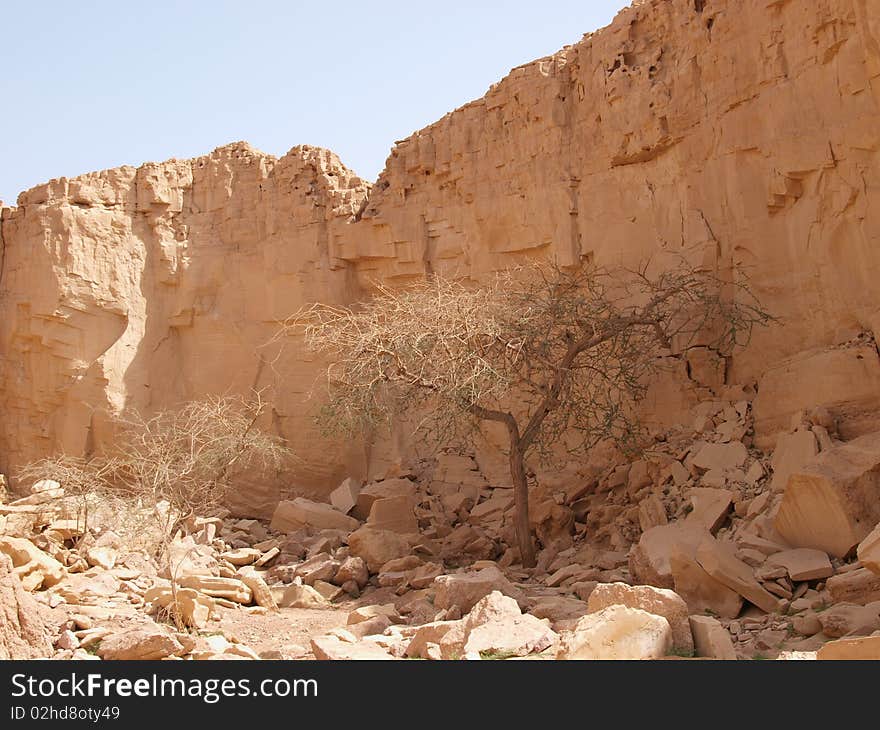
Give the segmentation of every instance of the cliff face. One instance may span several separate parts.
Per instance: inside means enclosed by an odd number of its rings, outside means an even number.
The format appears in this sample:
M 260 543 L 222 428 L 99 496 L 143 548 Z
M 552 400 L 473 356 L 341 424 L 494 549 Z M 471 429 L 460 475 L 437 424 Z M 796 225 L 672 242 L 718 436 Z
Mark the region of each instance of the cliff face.
M 266 345 L 277 331 L 277 323 L 307 301 L 347 301 L 353 293 L 346 268 L 331 258 L 330 227 L 334 218 L 350 219 L 365 199 L 369 186 L 344 167 L 330 151 L 298 146 L 280 160 L 235 143 L 202 158 L 125 168 L 51 182 L 20 195 L 18 207 L 3 212 L 4 264 L 0 333 L 3 350 L 2 393 L 4 414 L 1 446 L 5 469 L 54 451 L 80 455 L 98 448 L 109 437 L 109 419 L 129 407 L 147 413 L 209 394 L 263 389 L 276 407 L 267 426 L 286 436 L 297 453 L 321 455 L 314 427 L 300 413 L 318 367 L 289 343 L 284 347 Z M 348 452 L 334 458 L 307 460 L 296 475 L 304 489 L 336 480 L 347 468 Z M 248 499 L 262 509 L 278 498 L 275 492 L 248 485 Z
M 319 368 L 291 342 L 283 350 L 261 347 L 271 336 L 276 321 L 308 301 L 353 301 L 377 280 L 399 283 L 431 271 L 477 279 L 527 258 L 552 256 L 562 262 L 632 263 L 679 252 L 725 267 L 744 263 L 763 305 L 785 323 L 758 333 L 747 350 L 726 362 L 702 350 L 679 353 L 679 376 L 654 389 L 654 417 L 674 421 L 695 399 L 734 383 L 756 383 L 756 441 L 768 448 L 796 410 L 824 403 L 840 416 L 844 435 L 879 427 L 880 361 L 871 336 L 880 324 L 880 206 L 880 19 L 868 0 L 648 0 L 622 11 L 612 25 L 549 57 L 518 68 L 486 94 L 397 145 L 373 190 L 326 151 L 302 146 L 278 160 L 240 144 L 220 148 L 207 157 L 120 169 L 52 182 L 27 192 L 2 213 L 0 469 L 55 450 L 86 452 L 106 437 L 107 416 L 128 406 L 149 410 L 208 393 L 268 387 L 275 406 L 273 423 L 305 461 L 293 479 L 301 490 L 323 490 L 347 470 L 365 469 L 368 454 L 360 447 L 322 443 L 307 419 L 303 401 Z M 252 507 L 263 508 L 277 496 L 269 487 L 246 489 Z

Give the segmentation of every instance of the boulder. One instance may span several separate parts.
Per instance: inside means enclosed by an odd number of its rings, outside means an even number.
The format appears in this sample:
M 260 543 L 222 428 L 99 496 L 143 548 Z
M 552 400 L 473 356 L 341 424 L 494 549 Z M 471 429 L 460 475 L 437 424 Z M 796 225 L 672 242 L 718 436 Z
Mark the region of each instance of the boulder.
M 819 451 L 818 443 L 814 434 L 808 430 L 800 430 L 794 433 L 780 435 L 771 460 L 773 475 L 771 486 L 772 491 L 781 492 L 786 488 L 789 477 L 794 473 L 800 470 L 818 455 Z
M 693 614 L 702 614 L 708 611 L 718 616 L 729 618 L 736 618 L 742 609 L 743 599 L 739 594 L 708 574 L 696 560 L 693 555 L 677 547 L 670 558 L 675 592 L 686 602 L 689 612 Z
M 90 566 L 102 568 L 106 570 L 110 570 L 115 566 L 118 556 L 118 550 L 110 546 L 101 546 L 97 545 L 85 549 L 84 556 L 87 562 Z
M 650 529 L 642 534 L 637 545 L 632 548 L 629 558 L 629 569 L 632 576 L 640 583 L 662 588 L 673 589 L 673 580 L 670 557 L 674 549 L 678 547 L 688 554 L 693 554 L 698 546 L 709 534 L 701 524 L 684 521 L 658 526 Z
M 692 458 L 692 465 L 704 471 L 735 469 L 742 466 L 749 455 L 746 448 L 740 441 L 734 441 L 729 443 L 708 443 L 702 446 Z
M 394 478 L 368 484 L 358 494 L 356 504 L 351 514 L 359 520 L 367 520 L 373 504 L 376 500 L 402 496 L 410 497 L 414 502 L 416 498 L 416 487 L 410 480 L 402 478 Z
M 862 434 L 876 426 L 876 416 L 880 386 L 880 368 L 875 347 L 872 343 L 868 345 L 805 351 L 765 369 L 757 388 L 757 396 L 753 403 L 755 443 L 758 448 L 765 450 L 772 447 L 779 433 L 786 430 L 796 412 L 822 406 L 844 417 L 841 426 L 845 428 L 844 438 L 851 438 L 853 434 Z
M 369 580 L 369 572 L 366 563 L 361 557 L 349 556 L 343 560 L 336 572 L 332 582 L 337 585 L 342 585 L 350 581 L 354 581 L 357 585 L 359 589 L 364 587 Z
M 501 519 L 505 511 L 509 509 L 513 504 L 513 496 L 510 490 L 502 489 L 496 489 L 490 498 L 478 504 L 471 509 L 468 518 L 469 522 L 477 525 L 490 523 Z
M 0 554 L 0 660 L 47 658 L 53 653 L 49 638 L 47 619 L 43 612 L 43 608 L 24 588 L 18 576 L 13 569 L 12 563 L 8 556 Z
M 497 591 L 518 601 L 524 601 L 524 595 L 521 590 L 513 586 L 500 570 L 493 566 L 474 572 L 466 572 L 455 574 L 438 576 L 433 583 L 435 593 L 434 604 L 437 609 L 448 609 L 456 605 L 464 613 L 470 611 L 478 601 L 493 591 Z
M 170 544 L 168 550 L 168 559 L 159 574 L 163 577 L 169 579 L 192 575 L 219 576 L 219 564 L 214 549 L 209 545 L 197 544 L 192 536 L 186 536 L 182 538 L 175 538 Z
M 855 638 L 845 638 L 825 643 L 817 652 L 817 660 L 880 660 L 880 635 Z
M 339 562 L 332 558 L 330 554 L 321 552 L 313 556 L 296 567 L 293 575 L 301 577 L 303 582 L 308 585 L 313 585 L 315 582 L 320 580 L 328 582 L 334 578 L 340 566 Z
M 790 579 L 795 582 L 799 582 L 823 579 L 834 575 L 834 570 L 828 556 L 825 552 L 808 548 L 799 548 L 780 552 L 770 556 L 766 561 L 765 566 L 780 566 L 785 568 Z
M 382 565 L 393 559 L 401 557 L 409 554 L 415 537 L 402 535 L 395 532 L 384 530 L 378 530 L 365 525 L 351 534 L 348 541 L 350 556 L 362 558 L 369 570 L 374 573 L 378 572 Z
M 357 503 L 358 496 L 362 487 L 362 483 L 350 477 L 344 480 L 337 488 L 330 493 L 329 497 L 331 505 L 340 512 L 344 514 L 350 513 Z
M 695 656 L 705 658 L 724 660 L 736 660 L 737 658 L 733 643 L 730 634 L 718 620 L 712 617 L 695 615 L 689 617 L 690 627 L 692 633 L 695 650 Z
M 236 578 L 230 578 L 215 576 L 190 575 L 182 577 L 176 581 L 179 586 L 194 589 L 210 597 L 225 599 L 240 604 L 247 605 L 251 603 L 253 596 L 251 589 L 240 580 Z
M 833 576 L 826 581 L 826 589 L 833 603 L 847 602 L 864 605 L 880 600 L 880 575 L 865 568 L 861 568 Z
M 232 565 L 238 567 L 248 566 L 253 564 L 262 557 L 263 553 L 259 550 L 252 548 L 240 548 L 235 550 L 227 551 L 221 554 L 221 558 Z
M 714 535 L 726 520 L 733 503 L 733 493 L 727 489 L 705 488 L 695 488 L 687 491 L 686 495 L 690 500 L 692 509 L 685 519 L 686 523 L 695 524 L 704 528 Z
M 415 631 L 405 649 L 405 656 L 412 658 L 433 658 L 431 649 L 435 646 L 439 648 L 439 657 L 445 660 L 460 659 L 464 653 L 465 631 L 465 621 L 461 619 L 450 621 L 436 621 L 421 625 Z
M 30 591 L 48 588 L 57 584 L 67 575 L 66 569 L 60 562 L 38 548 L 29 540 L 23 538 L 0 536 L 0 554 L 5 554 L 11 560 L 13 573 L 17 575 L 24 589 Z
M 363 606 L 354 610 L 348 615 L 347 624 L 351 625 L 370 620 L 378 616 L 384 616 L 388 618 L 393 622 L 400 621 L 400 616 L 393 602 L 388 604 Z
M 290 501 L 281 501 L 275 509 L 270 525 L 270 529 L 280 532 L 291 532 L 307 526 L 319 529 L 336 529 L 348 532 L 356 530 L 360 525 L 359 521 L 336 509 L 332 505 L 316 502 L 300 497 Z
M 179 588 L 173 592 L 170 586 L 158 586 L 148 589 L 144 596 L 144 602 L 150 606 L 150 612 L 155 612 L 161 609 L 169 610 L 172 614 L 172 618 L 176 618 L 185 626 L 197 629 L 205 628 L 211 616 L 215 611 L 214 601 L 209 597 L 191 588 Z
M 632 586 L 621 582 L 616 583 L 600 583 L 590 594 L 588 601 L 588 613 L 596 613 L 610 606 L 617 605 L 638 609 L 666 618 L 671 628 L 674 651 L 691 654 L 694 648 L 689 621 L 688 606 L 680 596 L 671 590 L 647 586 Z
M 869 535 L 862 540 L 857 549 L 857 556 L 862 565 L 876 574 L 880 575 L 880 524 L 878 524 Z
M 340 587 L 322 580 L 316 580 L 311 587 L 313 588 L 324 597 L 327 601 L 332 602 L 344 595 L 345 591 Z
M 374 500 L 366 524 L 372 529 L 385 530 L 402 534 L 418 534 L 418 522 L 415 515 L 415 502 L 412 497 L 404 495 Z
M 167 630 L 157 625 L 151 625 L 134 628 L 111 634 L 102 640 L 96 652 L 103 660 L 155 660 L 183 654 L 185 650 L 180 641 Z
M 825 635 L 834 638 L 838 638 L 850 635 L 868 635 L 880 629 L 880 603 L 875 602 L 868 605 L 862 605 L 847 603 L 839 603 L 818 614 L 819 622 Z
M 53 592 L 64 597 L 67 603 L 74 604 L 88 604 L 103 603 L 120 589 L 120 581 L 112 573 L 105 571 L 96 572 L 90 571 L 87 573 L 73 574 L 64 581 L 53 588 Z
M 330 607 L 330 602 L 320 593 L 309 585 L 291 584 L 284 591 L 281 597 L 277 602 L 280 607 L 293 608 L 322 609 Z
M 794 547 L 806 547 L 822 550 L 835 557 L 844 557 L 867 536 L 880 520 L 880 433 L 872 433 L 823 452 L 814 460 L 790 476 L 774 524 L 780 535 Z
M 768 613 L 777 612 L 781 606 L 780 600 L 764 589 L 756 579 L 752 569 L 736 557 L 734 546 L 711 539 L 702 541 L 696 553 L 695 559 L 705 571 L 719 582 L 738 593 L 744 598 Z
M 240 570 L 237 574 L 237 578 L 251 590 L 255 604 L 273 611 L 277 610 L 278 606 L 266 582 L 260 574 L 253 568 L 248 567 Z
M 579 618 L 588 612 L 588 606 L 585 601 L 570 597 L 561 596 L 547 596 L 539 598 L 532 603 L 528 611 L 532 615 L 540 619 L 548 619 L 552 623 Z
M 644 532 L 654 527 L 665 525 L 669 523 L 664 504 L 657 495 L 652 494 L 642 499 L 639 505 L 638 518 L 640 529 Z
M 665 618 L 637 609 L 616 605 L 582 617 L 571 631 L 563 631 L 560 636 L 560 647 L 556 658 L 562 660 L 624 660 L 657 659 L 667 655 L 672 647 L 672 633 L 669 623 Z
M 475 653 L 480 655 L 523 656 L 544 651 L 556 643 L 558 636 L 543 621 L 529 614 L 522 614 L 516 601 L 498 591 L 494 591 L 476 603 L 464 621 L 465 642 L 464 647 L 465 654 Z
M 321 660 L 391 660 L 396 659 L 377 643 L 370 641 L 362 641 L 355 643 L 346 642 L 335 636 L 330 635 L 313 637 L 310 642 L 312 651 L 316 659 Z

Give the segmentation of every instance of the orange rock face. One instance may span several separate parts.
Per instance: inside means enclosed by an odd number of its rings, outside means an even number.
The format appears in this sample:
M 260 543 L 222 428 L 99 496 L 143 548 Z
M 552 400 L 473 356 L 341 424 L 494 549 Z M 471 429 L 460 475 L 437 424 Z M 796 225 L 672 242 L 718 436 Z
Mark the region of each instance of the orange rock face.
M 0 469 L 14 473 L 16 465 L 55 451 L 86 453 L 112 438 L 110 418 L 128 407 L 149 411 L 207 394 L 264 388 L 275 409 L 266 425 L 285 435 L 303 462 L 279 484 L 242 484 L 248 511 L 266 514 L 285 493 L 326 494 L 348 475 L 362 476 L 394 462 L 394 449 L 328 442 L 319 436 L 304 407 L 321 367 L 292 340 L 267 346 L 278 321 L 308 301 L 351 302 L 367 294 L 374 280 L 398 284 L 432 271 L 475 279 L 533 257 L 627 265 L 680 253 L 721 267 L 744 264 L 762 304 L 782 322 L 756 334 L 748 348 L 725 361 L 680 349 L 680 367 L 655 389 L 648 404 L 655 421 L 676 422 L 697 399 L 732 384 L 757 384 L 757 442 L 769 449 L 796 411 L 826 405 L 840 421 L 842 435 L 879 428 L 880 361 L 869 337 L 880 323 L 880 279 L 875 275 L 880 227 L 880 21 L 867 0 L 709 0 L 646 0 L 622 11 L 612 25 L 549 57 L 519 67 L 486 94 L 398 144 L 373 189 L 326 150 L 299 146 L 278 160 L 237 142 L 198 159 L 130 167 L 53 181 L 20 195 L 17 207 L 2 209 L 0 288 Z M 689 377 L 687 363 L 710 362 Z

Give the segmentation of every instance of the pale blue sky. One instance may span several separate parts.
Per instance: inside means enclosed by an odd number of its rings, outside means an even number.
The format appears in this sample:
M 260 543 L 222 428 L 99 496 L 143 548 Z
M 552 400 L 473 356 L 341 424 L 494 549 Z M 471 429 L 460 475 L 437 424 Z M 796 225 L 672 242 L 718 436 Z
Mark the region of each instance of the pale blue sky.
M 0 199 L 13 204 L 19 192 L 47 180 L 120 165 L 196 156 L 241 139 L 278 156 L 299 143 L 329 147 L 360 175 L 374 181 L 394 142 L 438 119 L 448 111 L 478 97 L 515 66 L 549 54 L 608 23 L 629 0 L 506 0 L 463 2 L 349 2 L 284 2 L 273 0 L 190 2 L 163 0 L 135 3 L 106 0 L 0 0 L 0 21 L 3 27 L 0 61 Z

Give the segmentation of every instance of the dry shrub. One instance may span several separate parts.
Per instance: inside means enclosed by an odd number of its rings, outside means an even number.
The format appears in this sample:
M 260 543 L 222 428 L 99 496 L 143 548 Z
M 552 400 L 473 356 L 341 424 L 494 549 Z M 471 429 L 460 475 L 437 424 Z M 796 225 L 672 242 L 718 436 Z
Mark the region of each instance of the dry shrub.
M 18 481 L 52 479 L 60 483 L 65 492 L 60 505 L 65 516 L 114 530 L 132 550 L 140 548 L 160 558 L 174 528 L 183 520 L 194 515 L 208 515 L 220 510 L 232 486 L 232 478 L 236 472 L 246 469 L 272 476 L 290 456 L 281 439 L 258 429 L 257 423 L 267 406 L 258 394 L 252 401 L 240 397 L 220 396 L 187 403 L 177 410 L 166 410 L 148 418 L 135 414 L 119 422 L 118 438 L 109 453 L 85 458 L 62 455 L 33 462 L 18 471 Z

